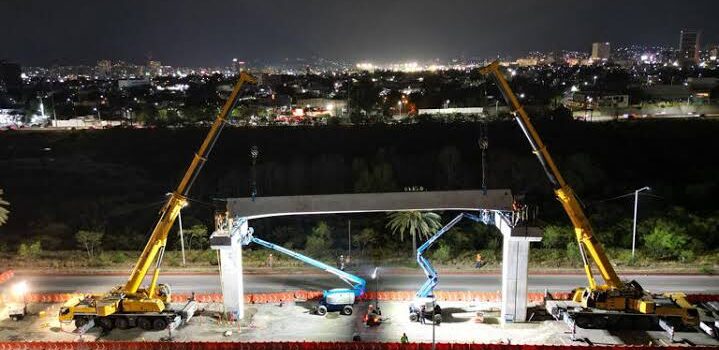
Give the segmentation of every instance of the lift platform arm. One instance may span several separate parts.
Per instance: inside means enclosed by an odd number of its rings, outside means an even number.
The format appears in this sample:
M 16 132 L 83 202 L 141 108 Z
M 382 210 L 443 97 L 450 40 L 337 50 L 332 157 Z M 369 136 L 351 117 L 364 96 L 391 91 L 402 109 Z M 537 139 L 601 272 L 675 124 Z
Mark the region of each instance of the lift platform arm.
M 126 284 L 120 289 L 122 293 L 133 294 L 137 292 L 153 262 L 156 263 L 148 295 L 153 298 L 168 234 L 182 208 L 187 205 L 187 196 L 195 180 L 199 174 L 232 111 L 238 103 L 241 90 L 246 83 L 255 83 L 255 79 L 244 71 L 240 76 L 225 104 L 216 118 L 204 140 L 177 187 L 169 196 L 165 204 L 160 211 L 158 220 L 147 243 L 135 265 Z
M 417 250 L 417 261 L 427 277 L 427 280 L 416 293 L 416 297 L 423 298 L 431 296 L 435 287 L 438 283 L 438 275 L 432 264 L 430 262 L 423 254 L 443 235 L 465 217 L 477 222 L 481 222 L 488 223 L 489 219 L 486 215 L 481 217 L 467 213 L 461 213 L 440 229 L 430 238 L 421 245 Z
M 585 272 L 592 290 L 599 289 L 603 290 L 614 289 L 621 289 L 624 285 L 616 273 L 601 245 L 594 236 L 592 228 L 580 202 L 572 189 L 562 176 L 545 145 L 531 122 L 529 117 L 500 70 L 500 63 L 496 61 L 479 70 L 483 74 L 492 76 L 507 103 L 511 109 L 517 122 L 528 140 L 533 151 L 540 163 L 545 174 L 551 183 L 556 196 L 563 206 L 573 225 L 584 265 Z M 587 254 L 597 267 L 605 284 L 598 287 L 592 272 Z
M 278 252 L 291 257 L 312 266 L 332 274 L 336 276 L 351 286 L 356 298 L 363 295 L 365 291 L 366 283 L 364 279 L 331 266 L 327 264 L 304 255 L 283 247 L 263 240 L 253 236 L 251 236 L 249 240 L 243 239 L 242 242 L 252 242 L 264 247 Z M 247 233 L 250 235 L 253 233 L 249 232 Z

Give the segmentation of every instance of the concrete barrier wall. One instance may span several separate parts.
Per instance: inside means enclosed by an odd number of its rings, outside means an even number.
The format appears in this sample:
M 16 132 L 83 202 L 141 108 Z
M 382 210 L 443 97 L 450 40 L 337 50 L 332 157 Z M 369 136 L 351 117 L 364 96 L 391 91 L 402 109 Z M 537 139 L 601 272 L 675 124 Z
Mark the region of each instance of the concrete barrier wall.
M 0 342 L 0 350 L 120 350 L 138 350 L 155 349 L 178 350 L 228 350 L 233 349 L 256 350 L 334 350 L 338 349 L 357 350 L 432 350 L 432 343 L 409 343 L 405 344 L 397 343 L 351 342 L 216 342 L 148 342 L 126 341 L 102 341 L 100 342 Z M 586 348 L 586 346 L 552 345 L 489 344 L 437 343 L 436 350 L 567 350 L 579 348 Z M 612 346 L 602 346 L 603 349 L 661 350 L 678 350 L 687 348 L 680 346 L 670 346 L 662 347 L 658 346 L 636 345 L 629 346 L 623 345 L 614 345 Z M 711 347 L 693 347 L 709 349 Z
M 1 273 L 0 274 L 0 284 L 2 284 L 4 283 L 13 277 L 14 277 L 14 271 L 12 270 L 7 270 Z
M 322 295 L 322 291 L 312 291 L 299 290 L 295 291 L 272 293 L 254 293 L 245 295 L 245 304 L 259 304 L 287 302 L 297 300 L 319 300 Z M 501 301 L 501 292 L 445 291 L 435 291 L 435 297 L 440 301 L 478 301 L 497 302 Z M 378 292 L 368 291 L 358 300 L 367 301 L 375 300 L 386 301 L 412 301 L 415 297 L 415 291 L 382 291 Z M 83 297 L 84 293 L 32 293 L 27 296 L 28 302 L 49 303 L 59 303 L 67 301 L 74 297 Z M 221 293 L 202 293 L 194 295 L 196 301 L 206 303 L 219 303 L 224 301 Z M 686 296 L 691 303 L 719 301 L 719 294 L 691 294 Z M 544 293 L 528 293 L 528 302 L 541 302 L 545 297 Z M 172 294 L 172 302 L 182 302 L 187 300 L 192 296 L 189 294 Z M 569 298 L 569 292 L 563 293 L 552 293 L 553 298 L 563 300 Z

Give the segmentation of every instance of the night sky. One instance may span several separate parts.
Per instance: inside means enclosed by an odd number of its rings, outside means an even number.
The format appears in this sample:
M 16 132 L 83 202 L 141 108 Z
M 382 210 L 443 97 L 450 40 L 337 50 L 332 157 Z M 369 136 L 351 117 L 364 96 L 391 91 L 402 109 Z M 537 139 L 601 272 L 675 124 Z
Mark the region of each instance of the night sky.
M 0 0 L 0 59 L 9 59 L 26 65 L 71 64 L 94 64 L 99 58 L 120 59 L 141 63 L 151 57 L 170 65 L 226 65 L 233 56 L 249 61 L 257 60 L 278 62 L 287 57 L 307 57 L 313 55 L 349 61 L 367 60 L 380 61 L 480 56 L 487 57 L 499 54 L 522 55 L 531 50 L 590 50 L 591 41 L 611 41 L 613 45 L 636 44 L 677 46 L 681 28 L 703 29 L 703 43 L 719 43 L 719 0 L 506 0 L 498 1 L 462 0 L 247 0 Z

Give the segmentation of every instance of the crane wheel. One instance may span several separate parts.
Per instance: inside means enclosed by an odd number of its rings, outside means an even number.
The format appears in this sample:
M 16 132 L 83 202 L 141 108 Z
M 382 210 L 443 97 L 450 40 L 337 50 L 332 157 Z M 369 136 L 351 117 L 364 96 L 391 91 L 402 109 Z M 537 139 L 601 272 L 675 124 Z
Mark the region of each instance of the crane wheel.
M 353 311 L 353 307 L 349 305 L 345 305 L 342 310 L 342 314 L 347 315 L 347 316 L 352 315 Z
M 317 309 L 317 313 L 318 315 L 323 316 L 327 314 L 327 307 L 324 305 L 319 305 Z
M 152 322 L 152 326 L 154 330 L 163 330 L 167 328 L 168 322 L 163 318 L 155 318 Z
M 115 325 L 114 324 L 113 319 L 105 317 L 101 318 L 99 318 L 99 324 L 102 329 L 108 331 L 113 329 Z
M 419 317 L 417 313 L 410 313 L 409 318 L 411 322 L 417 322 L 419 319 Z
M 119 329 L 128 329 L 130 328 L 129 321 L 127 318 L 123 317 L 117 317 L 115 320 L 115 327 Z
M 137 323 L 140 328 L 144 330 L 152 330 L 153 328 L 153 323 L 151 319 L 146 317 L 140 317 L 139 319 L 138 317 Z
M 442 316 L 438 314 L 433 316 L 433 320 L 436 325 L 440 325 L 442 321 Z
M 74 322 L 76 328 L 80 328 L 86 325 L 89 321 L 87 318 L 83 317 L 78 317 L 80 318 L 76 318 Z

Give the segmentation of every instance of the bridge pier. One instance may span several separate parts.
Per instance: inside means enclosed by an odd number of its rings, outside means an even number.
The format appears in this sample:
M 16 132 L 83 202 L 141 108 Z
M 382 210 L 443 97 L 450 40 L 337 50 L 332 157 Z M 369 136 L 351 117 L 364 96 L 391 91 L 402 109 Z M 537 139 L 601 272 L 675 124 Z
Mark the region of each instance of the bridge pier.
M 239 320 L 244 319 L 244 291 L 241 237 L 245 236 L 248 229 L 248 222 L 244 218 L 238 222 L 232 222 L 233 218 L 229 218 L 223 224 L 221 219 L 217 223 L 218 228 L 212 235 L 210 239 L 211 248 L 218 251 L 219 255 L 220 278 L 223 297 L 223 305 L 226 312 L 235 314 Z M 239 233 L 232 234 L 233 230 L 228 229 L 234 224 L 239 226 Z
M 542 236 L 541 229 L 523 226 L 512 227 L 509 222 L 510 218 L 500 215 L 494 215 L 494 225 L 499 229 L 503 236 L 502 274 L 501 293 L 502 298 L 501 307 L 501 318 L 504 323 L 521 322 L 526 322 L 527 306 L 527 284 L 529 253 L 529 243 L 533 241 L 541 241 Z

